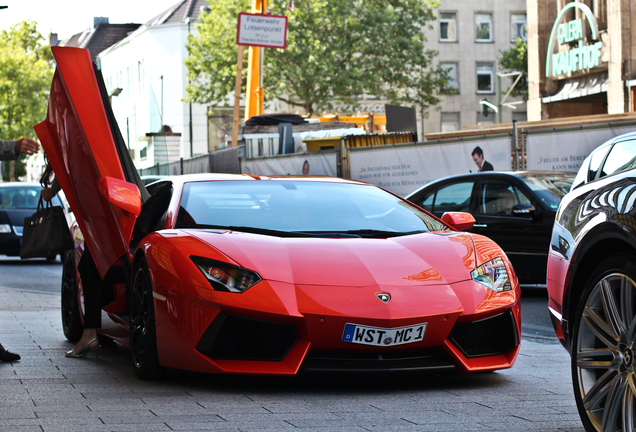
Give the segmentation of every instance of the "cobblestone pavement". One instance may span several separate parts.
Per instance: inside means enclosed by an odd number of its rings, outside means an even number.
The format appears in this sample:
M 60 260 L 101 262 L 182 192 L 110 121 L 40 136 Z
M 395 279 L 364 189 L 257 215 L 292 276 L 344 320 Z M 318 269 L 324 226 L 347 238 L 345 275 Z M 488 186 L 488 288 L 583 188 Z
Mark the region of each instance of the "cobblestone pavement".
M 117 344 L 105 346 L 84 359 L 66 359 L 63 352 L 73 347 L 64 337 L 61 328 L 59 295 L 0 288 L 0 342 L 22 356 L 22 361 L 0 364 L 0 431 L 33 432 L 65 431 L 168 431 L 172 430 L 340 432 L 359 431 L 583 431 L 572 394 L 568 355 L 555 340 L 523 338 L 520 356 L 512 369 L 486 374 L 410 377 L 302 377 L 298 378 L 232 377 L 170 372 L 160 381 L 150 382 L 138 380 L 131 369 L 129 349 Z

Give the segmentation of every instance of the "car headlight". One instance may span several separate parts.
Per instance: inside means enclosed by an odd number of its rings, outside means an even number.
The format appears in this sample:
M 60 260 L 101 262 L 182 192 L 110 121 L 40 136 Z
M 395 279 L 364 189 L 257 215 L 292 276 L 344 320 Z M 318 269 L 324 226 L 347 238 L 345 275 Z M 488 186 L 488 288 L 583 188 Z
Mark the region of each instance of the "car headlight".
M 473 280 L 483 285 L 496 292 L 502 292 L 511 290 L 511 284 L 504 262 L 501 258 L 495 258 L 494 260 L 488 261 L 471 272 L 471 276 Z
M 8 224 L 0 224 L 0 233 L 11 233 L 11 226 Z
M 216 290 L 229 292 L 242 293 L 263 279 L 256 273 L 256 272 L 222 262 L 196 256 L 189 257 L 211 284 L 212 288 Z

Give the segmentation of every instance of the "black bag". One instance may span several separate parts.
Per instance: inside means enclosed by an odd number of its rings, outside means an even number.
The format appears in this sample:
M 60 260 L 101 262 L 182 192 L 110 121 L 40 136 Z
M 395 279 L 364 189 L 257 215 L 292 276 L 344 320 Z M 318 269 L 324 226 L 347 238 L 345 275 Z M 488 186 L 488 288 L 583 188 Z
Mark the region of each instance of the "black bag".
M 24 219 L 23 235 L 20 253 L 21 259 L 38 257 L 47 258 L 60 254 L 74 247 L 73 240 L 62 207 L 58 206 L 52 206 L 49 200 L 44 208 L 42 197 L 40 197 L 36 213 Z

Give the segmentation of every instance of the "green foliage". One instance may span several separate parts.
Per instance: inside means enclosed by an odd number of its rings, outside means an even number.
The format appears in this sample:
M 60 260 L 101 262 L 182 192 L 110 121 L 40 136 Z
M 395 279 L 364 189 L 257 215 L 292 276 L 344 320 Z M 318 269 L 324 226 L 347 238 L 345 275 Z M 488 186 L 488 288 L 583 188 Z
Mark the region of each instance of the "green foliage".
M 287 2 L 271 2 L 272 14 L 288 16 L 288 36 L 286 49 L 265 49 L 264 64 L 264 83 L 267 101 L 276 98 L 312 113 L 318 109 L 330 109 L 335 101 L 350 102 L 366 94 L 396 103 L 418 105 L 424 111 L 440 101 L 436 96 L 446 83 L 446 74 L 433 61 L 438 52 L 425 49 L 425 40 L 422 30 L 427 23 L 435 18 L 434 8 L 438 6 L 436 0 L 368 0 L 364 1 L 316 0 L 295 1 L 295 11 L 286 10 Z M 249 0 L 217 0 L 210 3 L 210 12 L 201 16 L 198 35 L 189 37 L 187 47 L 191 55 L 186 61 L 191 82 L 188 88 L 189 101 L 210 104 L 214 106 L 226 104 L 229 94 L 234 90 L 237 58 L 236 31 L 238 13 L 249 8 Z M 245 58 L 242 91 L 244 91 L 247 73 L 247 58 Z
M 48 45 L 42 45 L 44 39 L 36 29 L 36 23 L 32 21 L 24 21 L 11 27 L 8 31 L 4 30 L 0 31 L 0 139 L 18 139 L 24 136 L 36 138 L 33 126 L 45 118 L 50 85 L 53 74 L 53 57 Z M 15 164 L 15 177 L 26 174 L 23 161 L 24 155 Z M 5 176 L 8 180 L 8 167 L 5 165 Z
M 521 78 L 511 93 L 512 96 L 521 96 L 527 100 L 528 96 L 528 83 L 527 79 L 528 73 L 528 63 L 527 42 L 522 41 L 520 38 L 517 38 L 514 46 L 509 49 L 504 51 L 500 50 L 499 68 L 504 72 L 522 72 L 523 74 Z

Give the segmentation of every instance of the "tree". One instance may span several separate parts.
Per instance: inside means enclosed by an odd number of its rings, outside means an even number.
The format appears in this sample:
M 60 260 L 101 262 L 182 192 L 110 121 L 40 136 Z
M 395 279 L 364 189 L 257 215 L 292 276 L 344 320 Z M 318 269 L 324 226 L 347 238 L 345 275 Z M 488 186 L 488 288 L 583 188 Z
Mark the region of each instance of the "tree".
M 35 138 L 33 126 L 45 119 L 49 91 L 54 69 L 52 64 L 53 58 L 50 48 L 42 43 L 44 39 L 36 29 L 36 23 L 32 21 L 24 21 L 0 32 L 0 139 L 17 139 L 24 136 Z M 23 154 L 15 164 L 15 177 L 26 174 L 24 163 L 25 156 Z M 4 179 L 9 180 L 9 169 L 4 169 Z
M 527 79 L 528 73 L 528 65 L 527 42 L 523 41 L 519 38 L 517 38 L 514 46 L 507 50 L 500 50 L 499 66 L 500 70 L 507 73 L 514 72 L 522 72 L 522 77 L 514 88 L 511 93 L 512 96 L 521 96 L 526 100 L 528 97 L 528 83 Z M 517 78 L 514 76 L 513 80 Z
M 432 65 L 437 52 L 425 49 L 424 26 L 435 17 L 434 8 L 438 6 L 436 0 L 357 0 L 351 1 L 329 0 L 298 0 L 293 11 L 286 10 L 287 2 L 270 2 L 272 14 L 288 16 L 288 36 L 286 49 L 265 49 L 264 64 L 264 84 L 268 101 L 275 98 L 301 108 L 310 115 L 318 109 L 330 109 L 335 100 L 350 102 L 364 95 L 373 95 L 393 103 L 416 104 L 424 111 L 440 101 L 436 96 L 445 85 L 447 75 L 440 67 Z M 210 11 L 200 16 L 197 35 L 190 36 L 187 45 L 190 55 L 186 62 L 191 83 L 188 87 L 188 97 L 191 102 L 210 103 L 214 106 L 223 105 L 234 88 L 237 56 L 236 29 L 238 12 L 249 9 L 249 1 L 217 0 L 210 3 Z M 246 63 L 244 64 L 243 87 L 246 81 Z

